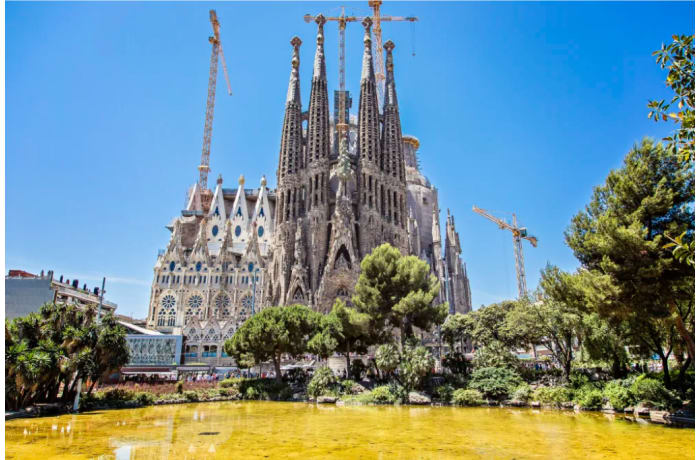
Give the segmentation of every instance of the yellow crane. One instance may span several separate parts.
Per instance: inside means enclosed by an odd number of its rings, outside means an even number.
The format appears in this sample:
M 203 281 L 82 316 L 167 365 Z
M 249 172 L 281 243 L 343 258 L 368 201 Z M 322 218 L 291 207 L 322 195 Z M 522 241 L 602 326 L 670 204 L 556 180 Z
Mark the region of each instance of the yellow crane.
M 198 168 L 200 173 L 199 185 L 203 192 L 207 189 L 207 184 L 208 174 L 210 170 L 209 165 L 215 98 L 219 56 L 221 57 L 222 65 L 227 85 L 228 95 L 232 94 L 230 83 L 220 38 L 220 25 L 215 10 L 210 10 L 210 19 L 213 29 L 214 35 L 209 37 L 209 41 L 212 45 L 212 52 L 210 60 L 210 65 L 207 102 L 201 161 Z
M 385 80 L 383 56 L 383 47 L 381 29 L 381 22 L 394 21 L 404 21 L 413 22 L 418 21 L 418 17 L 381 16 L 380 11 L 381 1 L 369 1 L 369 5 L 373 10 L 373 28 L 375 44 L 374 56 L 375 66 L 375 76 L 377 83 L 377 90 L 379 98 L 378 104 L 381 108 L 383 100 Z M 345 106 L 345 31 L 347 23 L 362 21 L 363 17 L 357 16 L 345 16 L 345 7 L 341 7 L 341 15 L 336 17 L 324 17 L 324 21 L 337 21 L 339 32 L 339 86 L 341 107 L 339 113 L 340 119 L 344 120 Z M 317 18 L 307 13 L 304 17 L 305 22 L 309 23 Z
M 532 235 L 528 235 L 526 227 L 518 227 L 517 220 L 515 213 L 512 214 L 513 218 L 513 223 L 511 224 L 490 214 L 486 211 L 474 205 L 472 210 L 478 214 L 497 224 L 500 229 L 511 231 L 513 238 L 515 258 L 516 271 L 519 293 L 520 298 L 527 296 L 527 292 L 522 245 L 522 240 L 524 239 L 530 242 L 533 247 L 537 247 L 537 238 Z
M 380 9 L 382 2 L 381 0 L 369 0 L 369 5 L 373 11 L 373 29 L 375 40 L 375 77 L 377 81 L 378 104 L 382 108 L 384 101 L 385 79 L 381 22 L 390 21 L 405 21 L 414 22 L 419 19 L 416 17 L 405 17 L 381 16 Z

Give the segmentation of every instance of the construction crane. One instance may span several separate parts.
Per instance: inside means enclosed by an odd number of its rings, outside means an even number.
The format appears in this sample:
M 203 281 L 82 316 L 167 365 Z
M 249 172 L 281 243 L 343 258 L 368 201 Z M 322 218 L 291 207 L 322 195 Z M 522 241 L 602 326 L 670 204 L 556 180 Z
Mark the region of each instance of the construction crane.
M 210 62 L 207 102 L 201 161 L 198 168 L 200 174 L 199 185 L 203 192 L 207 189 L 208 174 L 210 170 L 209 165 L 215 98 L 219 56 L 221 57 L 222 65 L 229 95 L 232 94 L 230 83 L 220 38 L 220 25 L 215 10 L 210 10 L 210 20 L 214 31 L 214 35 L 209 37 L 209 41 L 212 45 L 212 51 Z
M 383 57 L 383 45 L 381 37 L 381 21 L 406 21 L 413 22 L 418 21 L 418 17 L 408 17 L 380 16 L 380 9 L 381 1 L 370 1 L 369 5 L 373 10 L 373 28 L 375 43 L 374 58 L 376 71 L 375 76 L 377 82 L 378 102 L 381 108 L 383 101 L 385 79 Z M 345 15 L 345 8 L 341 6 L 341 15 L 337 17 L 325 17 L 325 21 L 337 21 L 339 32 L 339 86 L 341 106 L 338 113 L 341 117 L 341 124 L 345 114 L 345 31 L 347 23 L 362 21 L 362 17 Z M 314 16 L 306 14 L 303 19 L 308 23 L 314 20 Z
M 369 5 L 373 10 L 373 29 L 375 40 L 375 67 L 376 69 L 375 76 L 377 83 L 378 103 L 381 108 L 384 102 L 385 80 L 383 53 L 383 45 L 382 41 L 381 22 L 386 21 L 405 21 L 414 22 L 419 19 L 416 17 L 404 17 L 382 16 L 380 12 L 381 0 L 370 0 Z
M 497 224 L 500 229 L 506 229 L 512 232 L 513 238 L 515 258 L 516 272 L 520 299 L 527 295 L 527 290 L 524 266 L 522 243 L 523 238 L 531 243 L 533 247 L 537 247 L 537 237 L 528 234 L 526 227 L 518 227 L 517 220 L 515 213 L 512 214 L 513 218 L 513 223 L 511 224 L 490 214 L 486 211 L 474 205 L 472 210 L 477 213 Z

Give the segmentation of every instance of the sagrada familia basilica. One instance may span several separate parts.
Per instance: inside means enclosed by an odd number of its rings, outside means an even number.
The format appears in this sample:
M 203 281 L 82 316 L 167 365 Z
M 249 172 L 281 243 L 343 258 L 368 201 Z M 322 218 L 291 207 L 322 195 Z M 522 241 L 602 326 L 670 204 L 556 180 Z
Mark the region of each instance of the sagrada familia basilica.
M 371 50 L 370 19 L 366 17 L 358 116 L 350 116 L 347 93 L 335 96 L 342 106 L 330 117 L 324 48 L 324 17 L 316 17 L 318 28 L 308 111 L 303 111 L 300 90 L 299 37 L 292 38 L 293 53 L 282 130 L 276 189 L 269 189 L 264 175 L 258 189 L 247 189 L 242 175 L 236 188 L 224 188 L 221 175 L 213 191 L 194 185 L 189 192 L 185 210 L 166 227 L 172 232 L 168 247 L 159 253 L 154 269 L 147 325 L 160 331 L 185 335 L 185 357 L 218 365 L 231 363 L 221 347 L 244 320 L 267 306 L 303 303 L 318 311 L 328 312 L 337 297 L 350 302 L 362 258 L 383 242 L 389 242 L 405 254 L 416 255 L 428 263 L 441 286 L 438 302 L 449 302 L 450 313 L 471 311 L 471 293 L 454 218 L 448 211 L 444 244 L 439 220 L 438 191 L 420 171 L 417 156 L 419 141 L 415 137 L 403 135 L 396 89 L 391 41 L 386 42 L 386 87 L 382 112 L 379 103 Z

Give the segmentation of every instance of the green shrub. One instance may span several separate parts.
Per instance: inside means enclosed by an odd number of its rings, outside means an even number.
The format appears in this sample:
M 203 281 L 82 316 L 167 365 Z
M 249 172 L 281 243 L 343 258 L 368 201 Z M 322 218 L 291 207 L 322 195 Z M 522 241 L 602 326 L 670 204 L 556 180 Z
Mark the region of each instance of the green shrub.
M 447 403 L 451 402 L 453 396 L 454 388 L 451 384 L 445 384 L 438 387 L 435 391 L 435 396 L 438 400 L 442 402 Z
M 351 362 L 350 369 L 350 376 L 356 381 L 360 381 L 362 378 L 367 368 L 362 360 L 356 358 Z
M 498 342 L 494 342 L 477 349 L 473 359 L 473 365 L 475 369 L 492 368 L 507 368 L 515 371 L 521 367 L 520 360 L 511 352 L 509 348 Z
M 630 391 L 636 402 L 647 402 L 652 404 L 657 407 L 664 408 L 669 408 L 673 406 L 677 403 L 676 398 L 669 390 L 667 390 L 661 382 L 645 375 L 640 375 L 630 387 Z
M 255 400 L 260 399 L 260 395 L 256 388 L 252 386 L 249 386 L 245 391 L 244 396 L 245 394 L 245 399 L 250 400 Z
M 420 386 L 423 379 L 431 370 L 434 364 L 434 359 L 428 349 L 422 346 L 417 346 L 405 345 L 399 366 L 399 372 L 401 380 L 408 390 L 412 390 L 416 389 Z
M 284 380 L 291 383 L 299 385 L 307 385 L 309 378 L 309 376 L 305 370 L 301 368 L 294 368 L 287 372 L 288 373 L 284 376 Z
M 182 394 L 184 389 L 184 385 L 182 381 L 178 381 L 176 384 L 176 392 L 180 394 Z
M 624 386 L 620 381 L 612 381 L 607 383 L 604 388 L 603 395 L 614 409 L 621 411 L 634 404 L 634 398 L 628 387 Z
M 574 401 L 579 407 L 589 409 L 596 409 L 602 407 L 604 399 L 602 391 L 590 385 L 586 385 L 576 390 L 574 397 Z
M 222 388 L 235 388 L 239 390 L 240 392 L 240 387 L 241 383 L 252 379 L 240 378 L 229 378 L 231 379 L 226 379 L 221 381 L 218 386 Z
M 142 405 L 151 405 L 156 401 L 156 397 L 153 393 L 145 392 L 138 392 L 134 394 L 134 399 L 140 403 Z
M 578 389 L 586 386 L 590 383 L 590 379 L 588 375 L 578 370 L 573 370 L 569 376 L 569 386 L 574 389 Z
M 232 397 L 239 397 L 240 395 L 239 391 L 237 389 L 233 388 L 219 388 L 218 391 L 219 395 L 229 398 Z
M 500 400 L 507 398 L 511 391 L 523 383 L 523 381 L 517 373 L 511 369 L 495 367 L 484 367 L 473 372 L 471 381 L 469 384 L 469 388 L 477 390 L 482 393 L 484 397 L 491 399 Z
M 135 399 L 135 392 L 130 390 L 119 388 L 113 388 L 101 394 L 101 399 L 108 401 L 131 401 Z
M 197 402 L 199 399 L 197 392 L 193 391 L 186 391 L 185 390 L 184 395 L 187 401 L 193 402 Z
M 510 398 L 515 401 L 522 402 L 527 402 L 530 398 L 532 394 L 532 388 L 527 384 L 522 384 L 517 387 L 513 389 L 512 393 L 510 394 Z
M 540 402 L 544 404 L 548 404 L 560 406 L 564 403 L 572 401 L 573 396 L 572 392 L 569 388 L 562 386 L 558 386 L 556 387 L 540 387 L 535 390 L 532 395 L 532 400 Z
M 315 371 L 307 387 L 307 394 L 312 397 L 317 397 L 331 392 L 331 391 L 336 384 L 337 380 L 331 369 L 328 367 L 321 367 Z
M 393 387 L 387 385 L 375 387 L 371 392 L 370 395 L 371 402 L 377 404 L 392 404 L 397 402 L 398 398 L 395 392 Z
M 344 395 L 355 395 L 360 394 L 365 391 L 365 388 L 361 385 L 352 380 L 345 380 L 340 383 L 341 388 L 340 393 Z
M 478 390 L 466 388 L 464 389 L 458 389 L 453 392 L 452 397 L 452 403 L 456 405 L 463 406 L 476 406 L 484 403 L 483 396 Z

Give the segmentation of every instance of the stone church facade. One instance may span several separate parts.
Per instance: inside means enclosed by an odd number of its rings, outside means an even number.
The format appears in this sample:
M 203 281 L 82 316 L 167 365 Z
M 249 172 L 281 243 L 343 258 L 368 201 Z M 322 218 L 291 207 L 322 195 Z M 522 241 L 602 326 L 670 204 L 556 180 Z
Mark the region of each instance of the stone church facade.
M 148 320 L 149 328 L 185 335 L 185 360 L 223 365 L 232 363 L 222 350 L 222 345 L 248 317 L 266 306 L 302 303 L 324 313 L 330 310 L 336 298 L 350 300 L 360 269 L 360 260 L 377 246 L 388 241 L 404 254 L 414 254 L 427 262 L 442 285 L 438 302 L 449 301 L 451 313 L 471 311 L 471 292 L 454 219 L 448 212 L 444 247 L 441 236 L 437 190 L 420 171 L 417 158 L 418 138 L 403 135 L 394 76 L 393 42 L 386 42 L 386 90 L 382 112 L 379 105 L 371 52 L 370 19 L 366 17 L 358 114 L 339 120 L 330 116 L 325 60 L 323 16 L 316 17 L 318 28 L 308 111 L 303 111 L 299 80 L 299 37 L 292 39 L 293 55 L 282 129 L 276 190 L 269 190 L 264 175 L 258 189 L 245 189 L 242 175 L 237 189 L 225 189 L 220 175 L 215 190 L 202 190 L 197 183 L 190 189 L 184 211 L 166 227 L 172 232 L 168 247 L 159 253 L 154 269 Z

